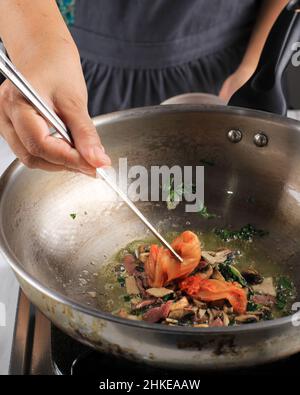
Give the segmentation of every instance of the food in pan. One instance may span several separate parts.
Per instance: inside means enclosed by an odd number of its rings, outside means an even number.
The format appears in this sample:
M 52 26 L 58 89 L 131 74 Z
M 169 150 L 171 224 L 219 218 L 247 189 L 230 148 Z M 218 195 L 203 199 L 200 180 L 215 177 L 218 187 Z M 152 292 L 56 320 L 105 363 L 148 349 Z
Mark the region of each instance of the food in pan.
M 190 231 L 186 231 L 176 236 L 171 245 L 180 255 L 183 259 L 183 263 L 178 262 L 167 249 L 159 245 L 139 242 L 124 249 L 118 256 L 118 262 L 113 271 L 115 279 L 117 292 L 120 303 L 117 309 L 112 309 L 114 313 L 122 317 L 134 320 L 139 320 L 173 326 L 210 327 L 219 327 L 257 322 L 261 320 L 269 320 L 276 317 L 289 314 L 292 303 L 296 295 L 295 287 L 289 277 L 280 274 L 272 276 L 265 276 L 253 266 L 239 268 L 240 251 L 232 249 L 228 243 L 214 250 L 208 250 L 204 249 L 197 235 Z M 243 240 L 249 240 L 249 235 L 254 236 L 253 227 L 246 226 L 242 232 Z M 218 235 L 229 237 L 227 233 L 223 231 Z

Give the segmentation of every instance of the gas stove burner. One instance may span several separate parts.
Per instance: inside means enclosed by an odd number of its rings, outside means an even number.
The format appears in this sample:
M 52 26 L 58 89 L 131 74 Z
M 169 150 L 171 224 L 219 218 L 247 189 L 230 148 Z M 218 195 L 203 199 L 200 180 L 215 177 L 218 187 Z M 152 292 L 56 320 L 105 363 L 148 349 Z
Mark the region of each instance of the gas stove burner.
M 204 372 L 198 372 L 182 371 L 152 367 L 139 362 L 128 361 L 122 358 L 97 352 L 71 338 L 52 325 L 40 312 L 33 307 L 21 291 L 19 298 L 10 367 L 10 374 L 17 375 L 47 375 L 88 376 L 115 379 L 121 377 L 139 381 L 150 378 L 169 379 L 203 378 L 212 376 L 248 375 L 271 376 L 292 376 L 297 377 L 300 366 L 300 354 L 270 364 L 235 370 Z

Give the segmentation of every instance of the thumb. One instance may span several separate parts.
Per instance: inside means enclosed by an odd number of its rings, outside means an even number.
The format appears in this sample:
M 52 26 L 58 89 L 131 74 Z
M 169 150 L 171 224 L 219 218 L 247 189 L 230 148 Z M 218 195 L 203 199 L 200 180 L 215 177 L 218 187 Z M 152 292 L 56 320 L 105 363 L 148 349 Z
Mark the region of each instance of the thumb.
M 70 111 L 63 113 L 63 118 L 71 132 L 76 148 L 86 161 L 92 166 L 96 168 L 111 165 L 111 161 L 109 157 L 105 152 L 104 148 L 101 143 L 100 137 L 99 137 L 96 129 L 89 115 L 87 110 L 79 110 L 77 107 L 74 111 Z

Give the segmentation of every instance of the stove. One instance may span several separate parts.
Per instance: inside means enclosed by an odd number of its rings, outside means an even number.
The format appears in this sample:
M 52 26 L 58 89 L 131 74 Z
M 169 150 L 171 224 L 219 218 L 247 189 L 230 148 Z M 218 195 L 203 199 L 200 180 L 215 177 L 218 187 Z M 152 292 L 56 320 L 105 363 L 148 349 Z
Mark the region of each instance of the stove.
M 9 372 L 10 375 L 44 375 L 91 376 L 113 381 L 119 378 L 141 382 L 146 379 L 153 378 L 182 380 L 199 378 L 203 379 L 212 375 L 216 376 L 216 372 L 183 372 L 150 367 L 113 356 L 94 351 L 88 347 L 74 340 L 52 325 L 50 321 L 41 314 L 29 301 L 20 290 Z M 218 372 L 218 376 L 243 375 L 273 375 L 277 373 L 281 376 L 286 375 L 297 377 L 300 366 L 300 353 L 278 362 L 251 368 Z

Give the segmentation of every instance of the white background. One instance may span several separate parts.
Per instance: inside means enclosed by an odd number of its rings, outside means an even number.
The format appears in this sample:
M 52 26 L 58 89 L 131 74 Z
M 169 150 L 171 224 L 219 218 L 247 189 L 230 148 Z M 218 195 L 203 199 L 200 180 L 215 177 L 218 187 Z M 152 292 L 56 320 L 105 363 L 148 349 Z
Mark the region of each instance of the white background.
M 6 374 L 8 370 L 11 346 L 14 324 L 16 304 L 18 292 L 18 286 L 14 276 L 5 261 L 1 253 L 0 254 L 0 303 L 5 304 L 6 316 L 6 327 L 0 327 L 0 374 Z M 13 154 L 11 152 L 2 138 L 0 136 L 0 173 L 1 175 L 14 158 Z

